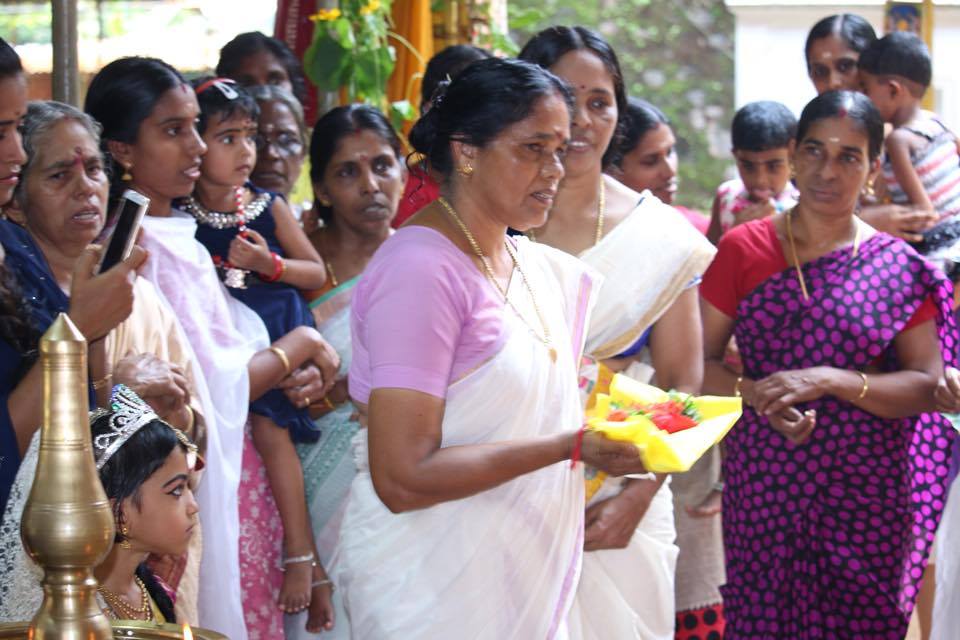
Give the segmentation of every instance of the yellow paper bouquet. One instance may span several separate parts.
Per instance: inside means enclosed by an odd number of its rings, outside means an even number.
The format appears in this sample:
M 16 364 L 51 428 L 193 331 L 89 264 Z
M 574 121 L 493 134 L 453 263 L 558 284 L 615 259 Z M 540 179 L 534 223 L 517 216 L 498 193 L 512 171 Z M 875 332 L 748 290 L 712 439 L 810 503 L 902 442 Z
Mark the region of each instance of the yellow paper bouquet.
M 740 397 L 689 396 L 675 392 L 669 393 L 617 373 L 610 384 L 609 393 L 597 393 L 595 405 L 587 413 L 587 428 L 604 434 L 611 439 L 630 442 L 638 446 L 645 467 L 652 472 L 662 473 L 685 472 L 711 447 L 723 438 L 741 416 L 742 406 Z

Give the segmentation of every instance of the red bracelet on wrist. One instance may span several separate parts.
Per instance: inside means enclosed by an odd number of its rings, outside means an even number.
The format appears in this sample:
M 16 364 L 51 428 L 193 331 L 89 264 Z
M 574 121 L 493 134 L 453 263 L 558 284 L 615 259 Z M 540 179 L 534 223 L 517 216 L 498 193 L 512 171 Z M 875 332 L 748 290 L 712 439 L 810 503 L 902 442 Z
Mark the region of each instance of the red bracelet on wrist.
M 574 468 L 577 462 L 579 462 L 581 457 L 583 441 L 586 430 L 586 425 L 583 425 L 576 434 L 573 448 L 571 454 L 571 463 L 570 467 Z
M 270 276 L 261 276 L 264 281 L 269 282 L 277 282 L 282 276 L 286 269 L 286 265 L 284 259 L 275 252 L 271 252 L 271 256 L 274 266 L 274 273 Z

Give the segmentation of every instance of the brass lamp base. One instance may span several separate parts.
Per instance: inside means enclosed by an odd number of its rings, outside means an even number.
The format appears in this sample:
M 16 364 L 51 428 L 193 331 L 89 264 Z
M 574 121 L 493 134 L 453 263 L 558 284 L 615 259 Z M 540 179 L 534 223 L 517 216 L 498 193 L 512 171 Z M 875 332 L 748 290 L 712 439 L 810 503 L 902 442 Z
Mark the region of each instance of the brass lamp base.
M 113 636 L 115 640 L 181 640 L 185 637 L 183 629 L 180 625 L 170 624 L 159 624 L 147 622 L 127 621 L 112 621 Z M 0 640 L 27 640 L 32 637 L 29 632 L 29 623 L 9 623 L 0 625 Z M 190 630 L 194 638 L 198 640 L 227 640 L 226 636 L 216 632 L 191 626 Z

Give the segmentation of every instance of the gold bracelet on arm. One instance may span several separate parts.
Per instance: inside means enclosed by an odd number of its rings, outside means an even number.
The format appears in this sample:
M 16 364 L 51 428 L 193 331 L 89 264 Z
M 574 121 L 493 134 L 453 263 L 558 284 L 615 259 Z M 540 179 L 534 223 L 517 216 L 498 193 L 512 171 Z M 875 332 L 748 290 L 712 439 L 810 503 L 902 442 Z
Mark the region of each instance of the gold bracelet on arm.
M 291 371 L 290 362 L 288 357 L 284 350 L 279 347 L 271 345 L 268 350 L 275 354 L 279 359 L 284 367 L 284 371 L 285 375 L 289 375 Z
M 112 372 L 103 377 L 92 382 L 93 390 L 98 391 L 109 386 L 112 379 Z
M 864 399 L 867 394 L 869 387 L 868 380 L 868 376 L 863 372 L 857 371 L 856 373 L 861 376 L 862 380 L 862 388 L 860 394 L 854 400 L 860 400 Z

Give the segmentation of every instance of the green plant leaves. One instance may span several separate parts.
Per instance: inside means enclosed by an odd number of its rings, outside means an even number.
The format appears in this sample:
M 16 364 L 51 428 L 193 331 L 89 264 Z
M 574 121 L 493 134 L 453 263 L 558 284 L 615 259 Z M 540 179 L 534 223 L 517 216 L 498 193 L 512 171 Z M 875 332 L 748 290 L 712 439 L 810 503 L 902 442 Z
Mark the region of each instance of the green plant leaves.
M 315 85 L 325 91 L 335 91 L 343 85 L 349 72 L 350 51 L 348 46 L 344 46 L 343 42 L 354 42 L 352 31 L 349 22 L 343 17 L 333 21 L 317 23 L 315 28 L 313 41 L 304 54 L 304 70 L 306 74 Z
M 396 50 L 387 42 L 390 4 L 388 0 L 377 2 L 373 0 L 342 0 L 338 9 L 340 15 L 333 19 L 320 19 L 316 21 L 313 40 L 304 55 L 304 69 L 308 77 L 323 91 L 335 91 L 346 87 L 348 100 L 362 100 L 381 108 L 386 109 L 386 84 L 395 67 Z

